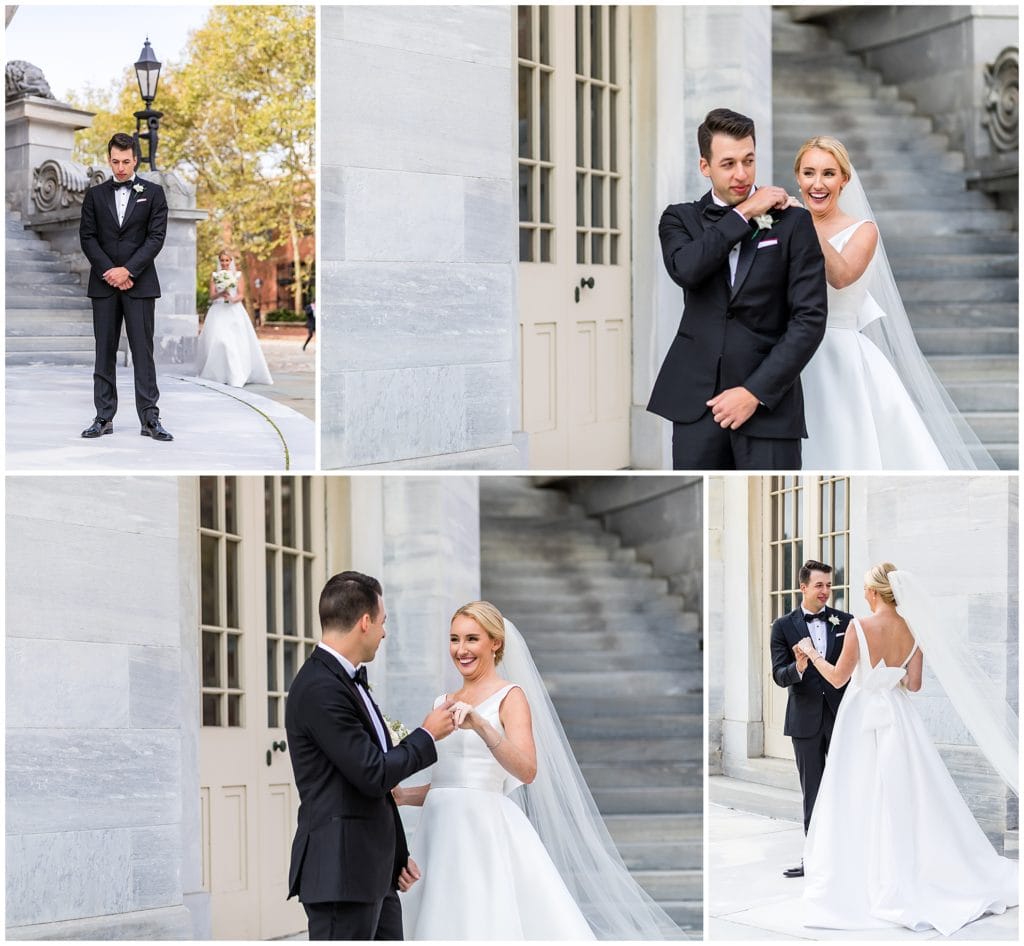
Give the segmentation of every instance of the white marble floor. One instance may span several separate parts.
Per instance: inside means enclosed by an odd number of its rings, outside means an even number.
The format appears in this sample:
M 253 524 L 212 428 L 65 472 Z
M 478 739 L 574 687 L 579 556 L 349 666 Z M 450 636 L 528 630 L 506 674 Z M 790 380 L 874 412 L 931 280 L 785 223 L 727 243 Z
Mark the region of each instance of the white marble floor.
M 800 824 L 743 812 L 716 805 L 707 805 L 708 839 L 705 858 L 707 917 L 706 938 L 710 940 L 844 940 L 854 942 L 895 942 L 943 939 L 937 931 L 917 933 L 906 930 L 835 931 L 805 928 L 800 922 L 803 880 L 783 878 L 782 870 L 800 863 L 804 834 Z M 1018 909 L 1013 909 L 1000 916 L 987 916 L 965 927 L 949 940 L 1018 940 Z

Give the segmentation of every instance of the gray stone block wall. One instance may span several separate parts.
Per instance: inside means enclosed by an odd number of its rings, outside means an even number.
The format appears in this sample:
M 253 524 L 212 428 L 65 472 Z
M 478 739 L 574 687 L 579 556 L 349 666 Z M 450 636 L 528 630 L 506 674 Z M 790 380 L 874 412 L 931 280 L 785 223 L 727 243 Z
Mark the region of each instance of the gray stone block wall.
M 195 788 L 184 756 L 199 727 L 183 713 L 183 666 L 196 658 L 182 653 L 182 621 L 195 616 L 179 608 L 180 567 L 182 543 L 178 480 L 171 478 L 12 477 L 7 479 L 6 824 L 6 930 L 8 938 L 189 938 L 199 935 L 183 902 L 183 880 L 191 874 L 185 851 L 195 844 L 183 830 L 183 811 L 189 811 Z
M 320 289 L 322 444 L 324 467 L 345 468 L 426 458 L 432 467 L 473 467 L 481 456 L 488 466 L 520 464 L 512 443 L 513 407 L 518 389 L 516 275 L 517 270 L 512 17 L 509 7 L 367 7 L 325 7 L 322 12 L 321 53 L 323 138 Z

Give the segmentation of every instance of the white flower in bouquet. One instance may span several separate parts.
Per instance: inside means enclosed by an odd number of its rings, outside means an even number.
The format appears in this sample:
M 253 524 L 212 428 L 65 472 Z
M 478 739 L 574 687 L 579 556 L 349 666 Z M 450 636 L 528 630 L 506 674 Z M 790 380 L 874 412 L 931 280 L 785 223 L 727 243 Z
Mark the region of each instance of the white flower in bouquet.
M 385 714 L 384 719 L 393 745 L 396 746 L 409 735 L 409 729 L 399 720 L 393 720 Z
M 238 272 L 233 270 L 218 270 L 213 273 L 213 282 L 218 292 L 223 292 L 227 290 L 233 291 L 237 288 L 239 276 Z

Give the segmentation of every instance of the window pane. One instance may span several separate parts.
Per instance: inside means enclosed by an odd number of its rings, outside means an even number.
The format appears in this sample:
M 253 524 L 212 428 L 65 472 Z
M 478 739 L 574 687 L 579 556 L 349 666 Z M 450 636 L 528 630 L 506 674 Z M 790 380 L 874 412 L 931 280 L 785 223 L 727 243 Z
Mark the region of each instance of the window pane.
M 267 676 L 267 690 L 274 691 L 278 690 L 277 655 L 279 644 L 279 640 L 272 638 L 268 638 L 266 642 Z
M 221 726 L 221 714 L 220 710 L 221 702 L 221 697 L 217 694 L 203 694 L 202 701 L 202 724 L 205 726 Z
M 219 602 L 219 592 L 220 586 L 218 545 L 220 540 L 214 536 L 202 535 L 201 540 L 201 619 L 203 624 L 212 625 L 220 625 Z
M 575 17 L 576 21 L 575 32 L 575 70 L 577 74 L 583 74 L 584 70 L 584 38 L 586 26 L 585 21 L 587 14 L 587 8 L 579 5 L 575 9 Z
M 529 229 L 520 228 L 520 253 L 519 258 L 521 262 L 530 262 L 534 261 L 533 252 L 533 231 Z
M 541 230 L 539 234 L 540 238 L 540 262 L 552 262 L 552 234 L 551 230 Z
M 614 91 L 609 91 L 609 167 L 611 171 L 618 172 L 617 151 L 618 146 L 617 133 L 617 113 L 618 93 Z
M 831 518 L 832 508 L 829 483 L 823 481 L 820 486 L 821 522 L 821 533 L 828 533 L 832 531 L 831 524 Z
M 519 171 L 519 220 L 528 222 L 532 221 L 533 193 L 533 168 L 528 166 L 520 166 Z
M 576 163 L 578 167 L 584 166 L 584 144 L 585 102 L 586 98 L 585 93 L 585 86 L 583 82 L 576 82 Z
M 618 246 L 619 236 L 614 234 L 609 237 L 610 252 L 609 257 L 609 263 L 613 265 L 617 265 L 619 261 L 618 254 Z
M 546 64 L 550 64 L 549 25 L 548 6 L 541 6 L 538 8 L 539 16 L 539 43 L 540 47 L 539 60 Z
M 540 180 L 540 221 L 546 223 L 551 223 L 550 190 L 550 186 L 551 168 L 539 168 Z
M 532 89 L 531 79 L 533 70 L 529 67 L 520 65 L 518 69 L 518 98 L 519 142 L 519 157 L 524 158 L 531 158 L 533 154 L 533 128 Z
M 227 687 L 234 689 L 241 689 L 240 676 L 240 635 L 231 634 L 227 636 Z
M 604 264 L 604 238 L 603 234 L 595 233 L 592 236 L 592 258 L 591 262 L 595 264 Z
M 300 645 L 294 642 L 284 641 L 284 688 L 287 692 L 293 681 L 298 668 Z
M 616 13 L 617 11 L 615 6 L 608 6 L 608 58 L 609 62 L 608 69 L 608 80 L 613 83 L 616 82 Z
M 224 539 L 226 546 L 226 581 L 227 611 L 226 626 L 234 628 L 239 627 L 238 609 L 238 560 L 239 542 Z
M 845 531 L 848 529 L 846 512 L 847 492 L 847 479 L 838 479 L 835 484 L 835 502 L 834 506 L 835 516 L 835 531 Z
M 207 528 L 214 529 L 218 528 L 217 515 L 217 477 L 200 477 L 200 526 Z
M 280 492 L 282 531 L 281 545 L 292 547 L 297 546 L 295 518 L 296 514 L 295 493 L 295 479 L 291 477 L 283 477 L 280 481 Z
M 590 37 L 591 49 L 591 64 L 590 75 L 596 78 L 602 77 L 603 71 L 602 28 L 602 7 L 592 7 L 591 12 L 591 33 Z
M 591 167 L 595 169 L 603 169 L 605 165 L 603 157 L 604 147 L 603 129 L 604 125 L 603 113 L 604 95 L 605 90 L 597 86 L 591 86 L 590 90 L 591 96 Z
M 275 520 L 274 491 L 274 481 L 272 477 L 266 477 L 264 481 L 265 523 L 265 538 L 267 542 L 276 543 L 277 539 Z
M 282 554 L 282 600 L 283 620 L 282 633 L 298 636 L 296 605 L 297 556 L 293 554 Z
M 576 176 L 576 225 L 581 227 L 586 225 L 586 174 L 578 172 Z
M 577 233 L 577 264 L 583 264 L 587 262 L 586 255 L 586 245 L 587 247 L 586 233 Z
M 278 633 L 276 606 L 276 585 L 275 552 L 271 550 L 266 550 L 266 610 L 267 632 L 273 634 Z
M 306 475 L 302 480 L 303 531 L 303 539 L 302 548 L 307 551 L 312 551 L 311 507 L 312 478 Z
M 314 602 L 318 600 L 318 595 L 314 596 L 314 590 L 312 586 L 312 559 L 306 557 L 303 561 L 303 594 L 302 601 L 304 605 L 302 609 L 304 617 L 303 626 L 304 637 L 313 638 L 312 617 Z
M 612 229 L 618 229 L 618 209 L 617 205 L 618 199 L 618 188 L 619 180 L 611 177 L 609 185 L 610 189 L 609 194 L 609 224 Z
M 517 10 L 518 28 L 518 54 L 519 58 L 532 59 L 532 8 L 528 6 L 519 6 Z
M 592 207 L 591 226 L 596 227 L 604 227 L 603 199 L 604 195 L 604 178 L 592 174 L 591 181 Z
M 550 86 L 551 74 L 547 72 L 540 72 L 539 78 L 540 84 L 539 117 L 540 153 L 540 159 L 544 161 L 550 161 L 550 117 L 551 113 L 550 102 Z
M 202 631 L 202 676 L 203 686 L 210 687 L 218 687 L 222 686 L 220 663 L 220 634 L 216 632 Z
M 237 477 L 230 476 L 225 478 L 224 483 L 224 495 L 225 531 L 234 534 L 238 534 L 237 517 Z
M 242 696 L 239 694 L 228 694 L 227 698 L 228 708 L 228 726 L 233 727 L 238 727 L 242 726 L 241 709 Z
M 269 696 L 267 701 L 268 717 L 268 727 L 275 728 L 279 727 L 278 716 L 278 708 L 279 698 L 275 696 Z

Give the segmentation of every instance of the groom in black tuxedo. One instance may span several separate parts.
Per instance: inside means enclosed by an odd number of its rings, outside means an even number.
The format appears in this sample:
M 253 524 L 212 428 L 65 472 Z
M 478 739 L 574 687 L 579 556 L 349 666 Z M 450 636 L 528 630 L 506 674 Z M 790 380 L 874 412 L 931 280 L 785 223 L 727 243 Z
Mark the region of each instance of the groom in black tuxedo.
M 154 262 L 163 245 L 167 228 L 168 206 L 162 186 L 135 176 L 138 158 L 132 136 L 119 132 L 108 141 L 108 159 L 114 177 L 85 191 L 80 222 L 80 244 L 91 266 L 87 293 L 92 302 L 95 343 L 94 396 L 96 415 L 92 424 L 81 435 L 86 438 L 96 438 L 113 432 L 112 420 L 117 409 L 116 354 L 124 324 L 132 354 L 136 405 L 143 435 L 164 443 L 174 438 L 161 424 L 157 403 L 159 398 L 153 352 L 155 301 L 161 294 Z
M 781 187 L 755 187 L 755 132 L 753 120 L 727 109 L 713 109 L 698 129 L 701 171 L 713 188 L 698 201 L 668 206 L 658 228 L 668 275 L 684 289 L 684 316 L 654 385 L 647 410 L 673 421 L 673 468 L 712 470 L 798 470 L 801 465 L 800 439 L 806 435 L 800 374 L 822 340 L 826 326 L 827 298 L 823 256 L 810 216 L 803 208 L 788 208 L 788 195 Z
M 838 661 L 852 615 L 827 606 L 832 592 L 832 566 L 809 559 L 798 573 L 802 598 L 801 607 L 775 621 L 772 627 L 770 641 L 773 679 L 777 685 L 789 688 L 784 734 L 791 737 L 802 790 L 805 834 L 808 828 L 824 769 L 835 720 L 846 686 L 837 689 L 821 676 L 805 654 L 796 649 L 797 642 L 809 636 L 820 654 L 832 664 Z M 786 877 L 803 877 L 802 865 L 783 871 Z
M 402 912 L 396 889 L 407 890 L 420 875 L 409 854 L 399 812 L 391 791 L 404 779 L 436 761 L 435 741 L 450 734 L 454 728 L 449 702 L 430 712 L 422 726 L 393 746 L 383 716 L 370 695 L 364 663 L 372 660 L 385 633 L 386 612 L 378 580 L 350 570 L 329 579 L 318 602 L 323 638 L 293 680 L 286 701 L 287 742 L 300 801 L 289 876 L 289 898 L 297 895 L 308 916 L 310 940 L 402 940 Z

